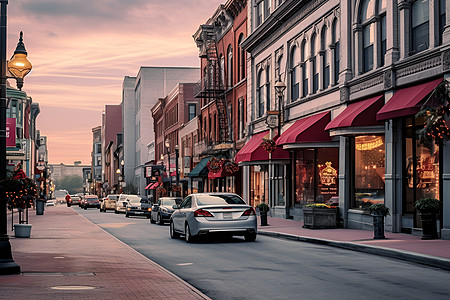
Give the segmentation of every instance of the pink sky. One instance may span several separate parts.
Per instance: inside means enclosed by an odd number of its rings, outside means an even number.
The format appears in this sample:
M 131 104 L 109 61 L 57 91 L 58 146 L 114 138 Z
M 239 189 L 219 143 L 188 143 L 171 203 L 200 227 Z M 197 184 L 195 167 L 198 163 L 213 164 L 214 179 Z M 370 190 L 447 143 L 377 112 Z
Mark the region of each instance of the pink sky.
M 24 31 L 24 41 L 33 70 L 25 79 L 23 90 L 39 104 L 41 111 L 36 122 L 42 135 L 48 136 L 49 162 L 71 164 L 75 161 L 80 161 L 84 164 L 90 164 L 92 144 L 92 128 L 101 125 L 101 114 L 106 104 L 121 104 L 121 87 L 124 76 L 136 76 L 141 66 L 199 66 L 198 51 L 192 37 L 198 27 L 206 21 L 225 0 L 36 0 L 15 0 L 8 3 L 8 57 L 12 56 L 17 43 L 20 31 Z M 13 86 L 16 82 L 10 81 Z

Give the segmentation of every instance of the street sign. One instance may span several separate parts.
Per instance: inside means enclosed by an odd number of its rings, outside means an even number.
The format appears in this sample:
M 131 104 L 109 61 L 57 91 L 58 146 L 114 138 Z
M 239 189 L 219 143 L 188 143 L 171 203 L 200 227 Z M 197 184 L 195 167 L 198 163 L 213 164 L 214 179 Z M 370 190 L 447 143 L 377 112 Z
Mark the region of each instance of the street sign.
M 278 116 L 279 112 L 277 111 L 267 111 L 266 124 L 267 124 L 269 128 L 273 129 L 278 127 Z

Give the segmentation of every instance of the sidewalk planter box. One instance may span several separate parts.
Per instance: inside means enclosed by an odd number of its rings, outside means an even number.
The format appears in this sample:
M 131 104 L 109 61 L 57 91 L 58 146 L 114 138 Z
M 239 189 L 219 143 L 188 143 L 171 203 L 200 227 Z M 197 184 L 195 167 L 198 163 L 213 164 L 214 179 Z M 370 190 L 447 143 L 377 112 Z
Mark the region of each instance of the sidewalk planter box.
M 32 225 L 30 224 L 14 224 L 14 227 L 15 237 L 20 238 L 28 238 L 30 237 Z
M 321 228 L 336 228 L 337 214 L 337 208 L 330 208 L 308 207 L 303 207 L 304 223 L 303 227 L 312 229 Z

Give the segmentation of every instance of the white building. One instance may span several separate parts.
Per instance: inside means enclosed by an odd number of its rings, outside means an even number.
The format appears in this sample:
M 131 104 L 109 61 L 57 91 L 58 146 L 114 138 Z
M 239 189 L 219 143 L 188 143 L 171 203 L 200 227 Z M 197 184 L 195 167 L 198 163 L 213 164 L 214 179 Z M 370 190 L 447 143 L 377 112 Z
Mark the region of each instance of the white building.
M 180 82 L 192 83 L 198 81 L 200 77 L 200 72 L 199 68 L 184 67 L 141 67 L 136 77 L 125 77 L 123 84 L 123 98 L 121 104 L 123 108 L 124 157 L 125 179 L 127 183 L 131 182 L 138 187 L 138 191 L 141 195 L 145 195 L 145 187 L 146 179 L 144 173 L 144 165 L 149 159 L 148 155 L 149 153 L 148 145 L 154 141 L 154 137 L 153 120 L 151 114 L 151 108 L 154 106 L 158 99 L 166 95 Z M 156 160 L 153 156 L 149 160 Z

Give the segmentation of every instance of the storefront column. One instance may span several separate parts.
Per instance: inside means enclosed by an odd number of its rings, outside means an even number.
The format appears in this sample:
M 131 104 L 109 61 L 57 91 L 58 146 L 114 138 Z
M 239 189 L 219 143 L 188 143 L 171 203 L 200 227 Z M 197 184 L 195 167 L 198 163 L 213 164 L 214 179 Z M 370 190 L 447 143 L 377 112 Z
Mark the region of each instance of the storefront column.
M 443 146 L 443 164 L 442 168 L 443 190 L 442 200 L 443 208 L 443 212 L 441 218 L 443 223 L 443 227 L 441 231 L 441 239 L 450 240 L 450 142 L 446 142 Z
M 250 167 L 248 166 L 242 166 L 242 181 L 243 179 L 242 186 L 242 196 L 245 202 L 248 204 L 250 203 Z
M 386 218 L 385 229 L 389 232 L 401 232 L 402 203 L 402 188 L 401 184 L 402 170 L 402 145 L 401 141 L 402 135 L 401 120 L 390 120 L 385 123 L 385 200 L 385 205 L 390 208 L 390 214 Z M 391 97 L 385 96 L 389 99 Z
M 339 152 L 339 206 L 340 214 L 343 219 L 344 224 L 344 228 L 348 228 L 348 211 L 350 204 L 351 195 L 350 194 L 350 185 L 352 170 L 351 172 L 350 151 L 350 139 L 341 135 L 340 139 Z

